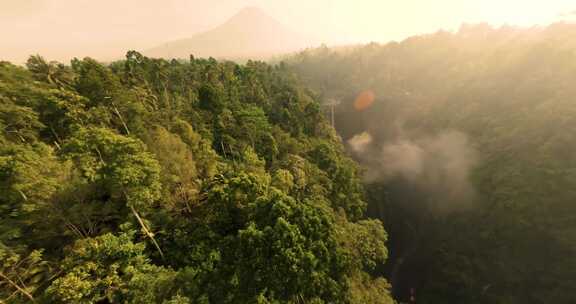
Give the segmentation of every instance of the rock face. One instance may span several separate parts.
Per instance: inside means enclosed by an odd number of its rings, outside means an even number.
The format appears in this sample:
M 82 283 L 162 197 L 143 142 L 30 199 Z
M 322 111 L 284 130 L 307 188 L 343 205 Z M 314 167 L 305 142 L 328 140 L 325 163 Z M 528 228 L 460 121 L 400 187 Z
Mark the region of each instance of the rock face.
M 303 36 L 293 32 L 258 8 L 254 7 L 246 7 L 223 24 L 211 30 L 197 34 L 190 38 L 168 42 L 163 45 L 144 51 L 145 55 L 152 57 L 173 58 L 188 58 L 191 54 L 197 57 L 210 57 L 231 59 L 240 58 L 263 58 L 300 49 L 310 45 L 308 40 Z

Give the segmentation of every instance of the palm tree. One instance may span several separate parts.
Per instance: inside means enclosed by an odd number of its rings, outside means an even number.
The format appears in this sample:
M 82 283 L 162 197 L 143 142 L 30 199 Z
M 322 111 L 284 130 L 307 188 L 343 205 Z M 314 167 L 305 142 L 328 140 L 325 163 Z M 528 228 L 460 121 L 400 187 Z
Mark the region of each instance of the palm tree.
M 72 72 L 64 65 L 55 61 L 47 62 L 44 58 L 39 55 L 32 55 L 28 60 L 26 64 L 27 68 L 33 73 L 34 77 L 38 80 L 43 81 L 56 85 L 61 88 L 66 87 L 70 87 L 73 81 L 74 77 Z

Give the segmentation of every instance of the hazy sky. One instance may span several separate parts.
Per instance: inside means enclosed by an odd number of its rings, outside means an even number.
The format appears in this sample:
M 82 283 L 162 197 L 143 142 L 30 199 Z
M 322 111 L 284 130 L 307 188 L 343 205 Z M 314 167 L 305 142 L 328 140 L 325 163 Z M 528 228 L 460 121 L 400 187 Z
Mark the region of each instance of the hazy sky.
M 120 57 L 129 49 L 145 49 L 175 39 L 188 37 L 195 33 L 209 29 L 223 22 L 245 6 L 257 6 L 287 26 L 297 31 L 318 37 L 329 44 L 358 42 L 400 40 L 410 35 L 433 32 L 439 29 L 455 30 L 463 23 L 487 22 L 497 25 L 505 23 L 526 26 L 551 23 L 567 16 L 576 10 L 576 1 L 572 0 L 344 0 L 0 0 L 0 59 L 21 63 L 31 54 L 39 53 L 50 59 L 64 60 L 74 56 L 81 57 L 89 55 L 101 59 Z

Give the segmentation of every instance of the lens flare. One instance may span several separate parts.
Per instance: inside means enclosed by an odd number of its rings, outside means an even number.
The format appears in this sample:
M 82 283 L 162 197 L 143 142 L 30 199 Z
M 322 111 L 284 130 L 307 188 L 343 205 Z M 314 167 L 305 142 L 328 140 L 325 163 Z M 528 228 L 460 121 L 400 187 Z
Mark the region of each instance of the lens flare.
M 373 104 L 375 97 L 375 95 L 373 91 L 369 90 L 367 90 L 360 92 L 360 93 L 356 98 L 354 104 L 354 106 L 355 110 L 359 111 L 363 111 L 367 109 Z

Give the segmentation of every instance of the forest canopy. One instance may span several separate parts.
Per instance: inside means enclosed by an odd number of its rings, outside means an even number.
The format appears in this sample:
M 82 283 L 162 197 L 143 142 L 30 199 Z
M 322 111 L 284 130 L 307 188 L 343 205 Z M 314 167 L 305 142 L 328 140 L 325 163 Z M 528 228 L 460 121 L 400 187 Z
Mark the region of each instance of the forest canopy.
M 123 60 L 104 64 L 90 58 L 72 60 L 70 64 L 48 61 L 39 55 L 31 56 L 24 67 L 0 61 L 0 303 L 396 303 L 571 303 L 576 301 L 576 209 L 576 138 L 572 131 L 576 126 L 576 24 L 557 23 L 549 26 L 526 29 L 507 26 L 463 25 L 458 32 L 441 31 L 396 42 L 336 48 L 319 47 L 288 56 L 274 64 L 248 60 L 245 64 L 197 58 L 170 60 L 149 58 L 131 50 Z
M 387 259 L 386 234 L 379 220 L 365 219 L 365 196 L 355 163 L 345 155 L 342 143 L 324 118 L 316 96 L 306 89 L 286 67 L 251 61 L 244 65 L 210 59 L 171 60 L 151 59 L 131 51 L 124 60 L 105 65 L 89 58 L 74 60 L 68 66 L 32 55 L 24 68 L 7 62 L 0 62 L 0 282 L 0 300 L 9 303 L 45 302 L 77 303 L 392 303 L 387 281 L 373 271 Z

